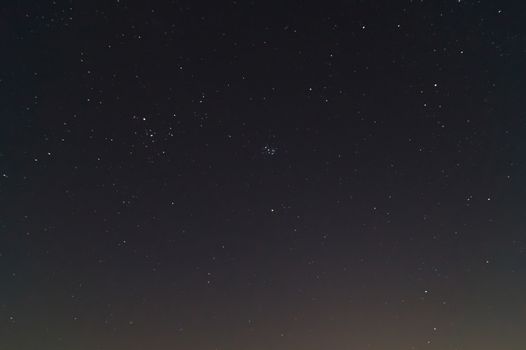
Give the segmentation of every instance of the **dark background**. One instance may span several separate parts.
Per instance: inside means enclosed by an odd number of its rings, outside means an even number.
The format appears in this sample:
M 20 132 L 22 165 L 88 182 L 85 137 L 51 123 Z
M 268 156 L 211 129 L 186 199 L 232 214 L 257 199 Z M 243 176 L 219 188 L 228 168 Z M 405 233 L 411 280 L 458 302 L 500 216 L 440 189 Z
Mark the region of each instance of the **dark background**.
M 526 5 L 521 1 L 212 1 L 56 1 L 3 1 L 0 9 L 0 349 L 84 350 L 195 349 L 204 350 L 333 349 L 523 349 L 526 344 L 526 114 Z

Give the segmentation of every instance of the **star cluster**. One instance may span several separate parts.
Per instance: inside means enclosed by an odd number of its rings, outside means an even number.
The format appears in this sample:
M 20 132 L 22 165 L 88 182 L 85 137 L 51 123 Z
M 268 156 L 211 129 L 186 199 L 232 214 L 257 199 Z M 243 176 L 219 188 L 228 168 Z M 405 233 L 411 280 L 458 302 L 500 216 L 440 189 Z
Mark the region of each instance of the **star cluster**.
M 9 2 L 0 11 L 1 64 L 0 85 L 0 339 L 0 349 L 156 350 L 371 349 L 413 350 L 524 349 L 526 320 L 526 184 L 526 117 L 523 106 L 526 77 L 526 5 L 519 1 L 499 2 L 469 0 L 339 1 L 320 2 L 298 1 L 84 1 L 58 0 Z

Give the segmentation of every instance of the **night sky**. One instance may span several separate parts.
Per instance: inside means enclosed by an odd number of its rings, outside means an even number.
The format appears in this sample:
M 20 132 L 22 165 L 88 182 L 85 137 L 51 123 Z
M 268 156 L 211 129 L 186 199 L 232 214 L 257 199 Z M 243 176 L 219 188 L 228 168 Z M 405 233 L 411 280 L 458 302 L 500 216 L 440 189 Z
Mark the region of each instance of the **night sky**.
M 131 1 L 26 0 L 1 2 L 0 13 L 0 350 L 23 350 L 520 350 L 526 349 L 526 6 L 524 1 L 455 0 L 345 1 Z

